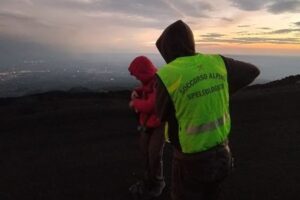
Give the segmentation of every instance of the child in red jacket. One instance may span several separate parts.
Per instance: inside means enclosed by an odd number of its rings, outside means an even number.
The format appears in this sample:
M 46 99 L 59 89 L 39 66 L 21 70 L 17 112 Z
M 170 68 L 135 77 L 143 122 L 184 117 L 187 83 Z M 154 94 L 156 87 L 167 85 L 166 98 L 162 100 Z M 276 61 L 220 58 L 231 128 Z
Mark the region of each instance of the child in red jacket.
M 143 181 L 140 181 L 130 187 L 130 192 L 144 199 L 160 196 L 165 186 L 165 183 L 163 178 L 162 159 L 164 140 L 163 127 L 155 111 L 155 101 L 156 97 L 155 82 L 155 74 L 157 70 L 156 68 L 148 58 L 144 56 L 139 56 L 133 60 L 129 67 L 129 73 L 137 78 L 142 84 L 141 86 L 133 90 L 129 106 L 137 112 L 139 116 L 140 146 L 145 166 L 145 176 Z

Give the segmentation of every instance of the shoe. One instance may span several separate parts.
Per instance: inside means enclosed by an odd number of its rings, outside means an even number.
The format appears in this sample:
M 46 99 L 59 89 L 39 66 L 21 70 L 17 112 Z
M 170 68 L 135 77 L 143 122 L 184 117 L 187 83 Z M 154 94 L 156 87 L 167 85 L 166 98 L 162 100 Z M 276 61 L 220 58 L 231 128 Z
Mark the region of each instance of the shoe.
M 148 200 L 144 197 L 146 196 L 145 191 L 145 185 L 143 181 L 139 181 L 137 182 L 131 186 L 129 187 L 129 191 L 133 197 L 134 200 Z M 151 199 L 150 197 L 149 199 Z
M 162 193 L 166 185 L 164 179 L 160 179 L 162 180 L 156 180 L 153 187 L 149 190 L 149 194 L 151 194 L 151 196 L 156 197 L 160 196 Z
M 155 182 L 155 185 L 150 188 L 147 188 L 145 182 L 143 181 L 139 181 L 131 186 L 129 189 L 129 191 L 132 195 L 135 200 L 150 200 L 157 197 L 161 195 L 162 192 L 166 185 L 164 180 L 159 180 Z

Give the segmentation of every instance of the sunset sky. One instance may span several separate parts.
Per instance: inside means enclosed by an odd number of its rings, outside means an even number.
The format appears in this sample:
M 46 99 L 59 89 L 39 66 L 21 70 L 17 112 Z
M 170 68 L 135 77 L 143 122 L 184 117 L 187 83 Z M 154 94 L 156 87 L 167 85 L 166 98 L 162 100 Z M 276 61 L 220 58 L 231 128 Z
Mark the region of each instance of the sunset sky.
M 13 47 L 16 52 L 25 44 L 29 47 L 26 49 L 30 52 L 30 45 L 40 45 L 50 49 L 58 49 L 73 53 L 91 53 L 114 52 L 118 53 L 139 52 L 158 53 L 154 44 L 165 27 L 176 20 L 181 19 L 189 25 L 193 31 L 197 45 L 197 50 L 203 52 L 211 52 L 227 54 L 253 54 L 300 55 L 300 0 L 166 0 L 0 0 L 0 49 Z

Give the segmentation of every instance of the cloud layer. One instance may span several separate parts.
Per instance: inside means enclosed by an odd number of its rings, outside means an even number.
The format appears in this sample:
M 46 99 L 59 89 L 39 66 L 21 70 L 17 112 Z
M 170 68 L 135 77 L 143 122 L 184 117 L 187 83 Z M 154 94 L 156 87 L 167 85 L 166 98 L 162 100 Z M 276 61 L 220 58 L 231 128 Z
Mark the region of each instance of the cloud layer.
M 291 43 L 298 44 L 300 21 L 299 23 L 300 0 L 217 0 L 213 1 L 207 0 L 103 0 L 1 0 L 0 15 L 0 37 L 9 41 L 21 41 L 34 43 L 47 46 L 51 49 L 56 48 L 72 52 L 141 51 L 155 51 L 154 42 L 165 27 L 178 19 L 182 19 L 188 23 L 197 34 L 196 40 L 208 43 L 212 42 L 221 44 L 227 41 L 244 44 L 253 43 Z M 265 21 L 266 16 L 274 16 L 276 23 Z M 252 22 L 257 15 L 261 15 L 258 21 Z M 284 24 L 280 20 L 285 19 Z M 278 22 L 282 24 L 277 26 Z
M 230 0 L 232 3 L 232 5 L 243 10 L 250 11 L 254 11 L 263 9 L 267 9 L 270 13 L 278 14 L 286 12 L 293 12 L 297 13 L 300 12 L 300 1 L 298 0 Z
M 228 34 L 210 33 L 200 35 L 201 38 L 196 41 L 199 43 L 206 43 L 204 44 L 211 43 L 215 44 L 218 43 L 239 44 L 260 44 L 264 43 L 275 44 L 291 44 L 296 45 L 300 44 L 300 38 L 296 36 L 300 33 L 300 28 L 281 29 L 269 31 L 270 30 L 270 28 L 266 27 L 261 27 L 263 28 L 258 28 L 258 30 L 260 29 L 265 30 L 269 30 L 268 31 L 260 32 L 253 32 L 241 31 L 237 33 L 242 36 L 237 37 L 233 37 L 233 36 Z M 295 34 L 293 35 L 285 38 L 285 34 L 287 34 L 290 33 Z M 248 27 L 248 25 L 246 26 L 239 26 L 242 27 Z

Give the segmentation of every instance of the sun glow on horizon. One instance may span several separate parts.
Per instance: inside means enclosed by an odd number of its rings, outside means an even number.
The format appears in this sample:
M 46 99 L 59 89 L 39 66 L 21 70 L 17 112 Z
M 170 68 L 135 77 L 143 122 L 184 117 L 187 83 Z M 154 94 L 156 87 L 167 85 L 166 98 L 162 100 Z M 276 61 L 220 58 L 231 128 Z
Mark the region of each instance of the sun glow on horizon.
M 235 53 L 289 54 L 300 55 L 300 1 L 295 1 L 292 8 L 287 2 L 279 0 L 253 1 L 231 0 L 216 0 L 212 4 L 210 0 L 168 1 L 150 1 L 142 0 L 138 2 L 129 0 L 116 1 L 104 0 L 59 0 L 45 0 L 41 1 L 35 0 L 2 0 L 0 11 L 0 40 L 6 42 L 6 47 L 15 46 L 16 50 L 25 43 L 43 45 L 53 49 L 61 49 L 67 52 L 76 53 L 121 52 L 143 52 L 158 53 L 154 43 L 163 30 L 170 24 L 179 19 L 185 21 L 193 30 L 197 46 L 197 50 L 206 52 Z

